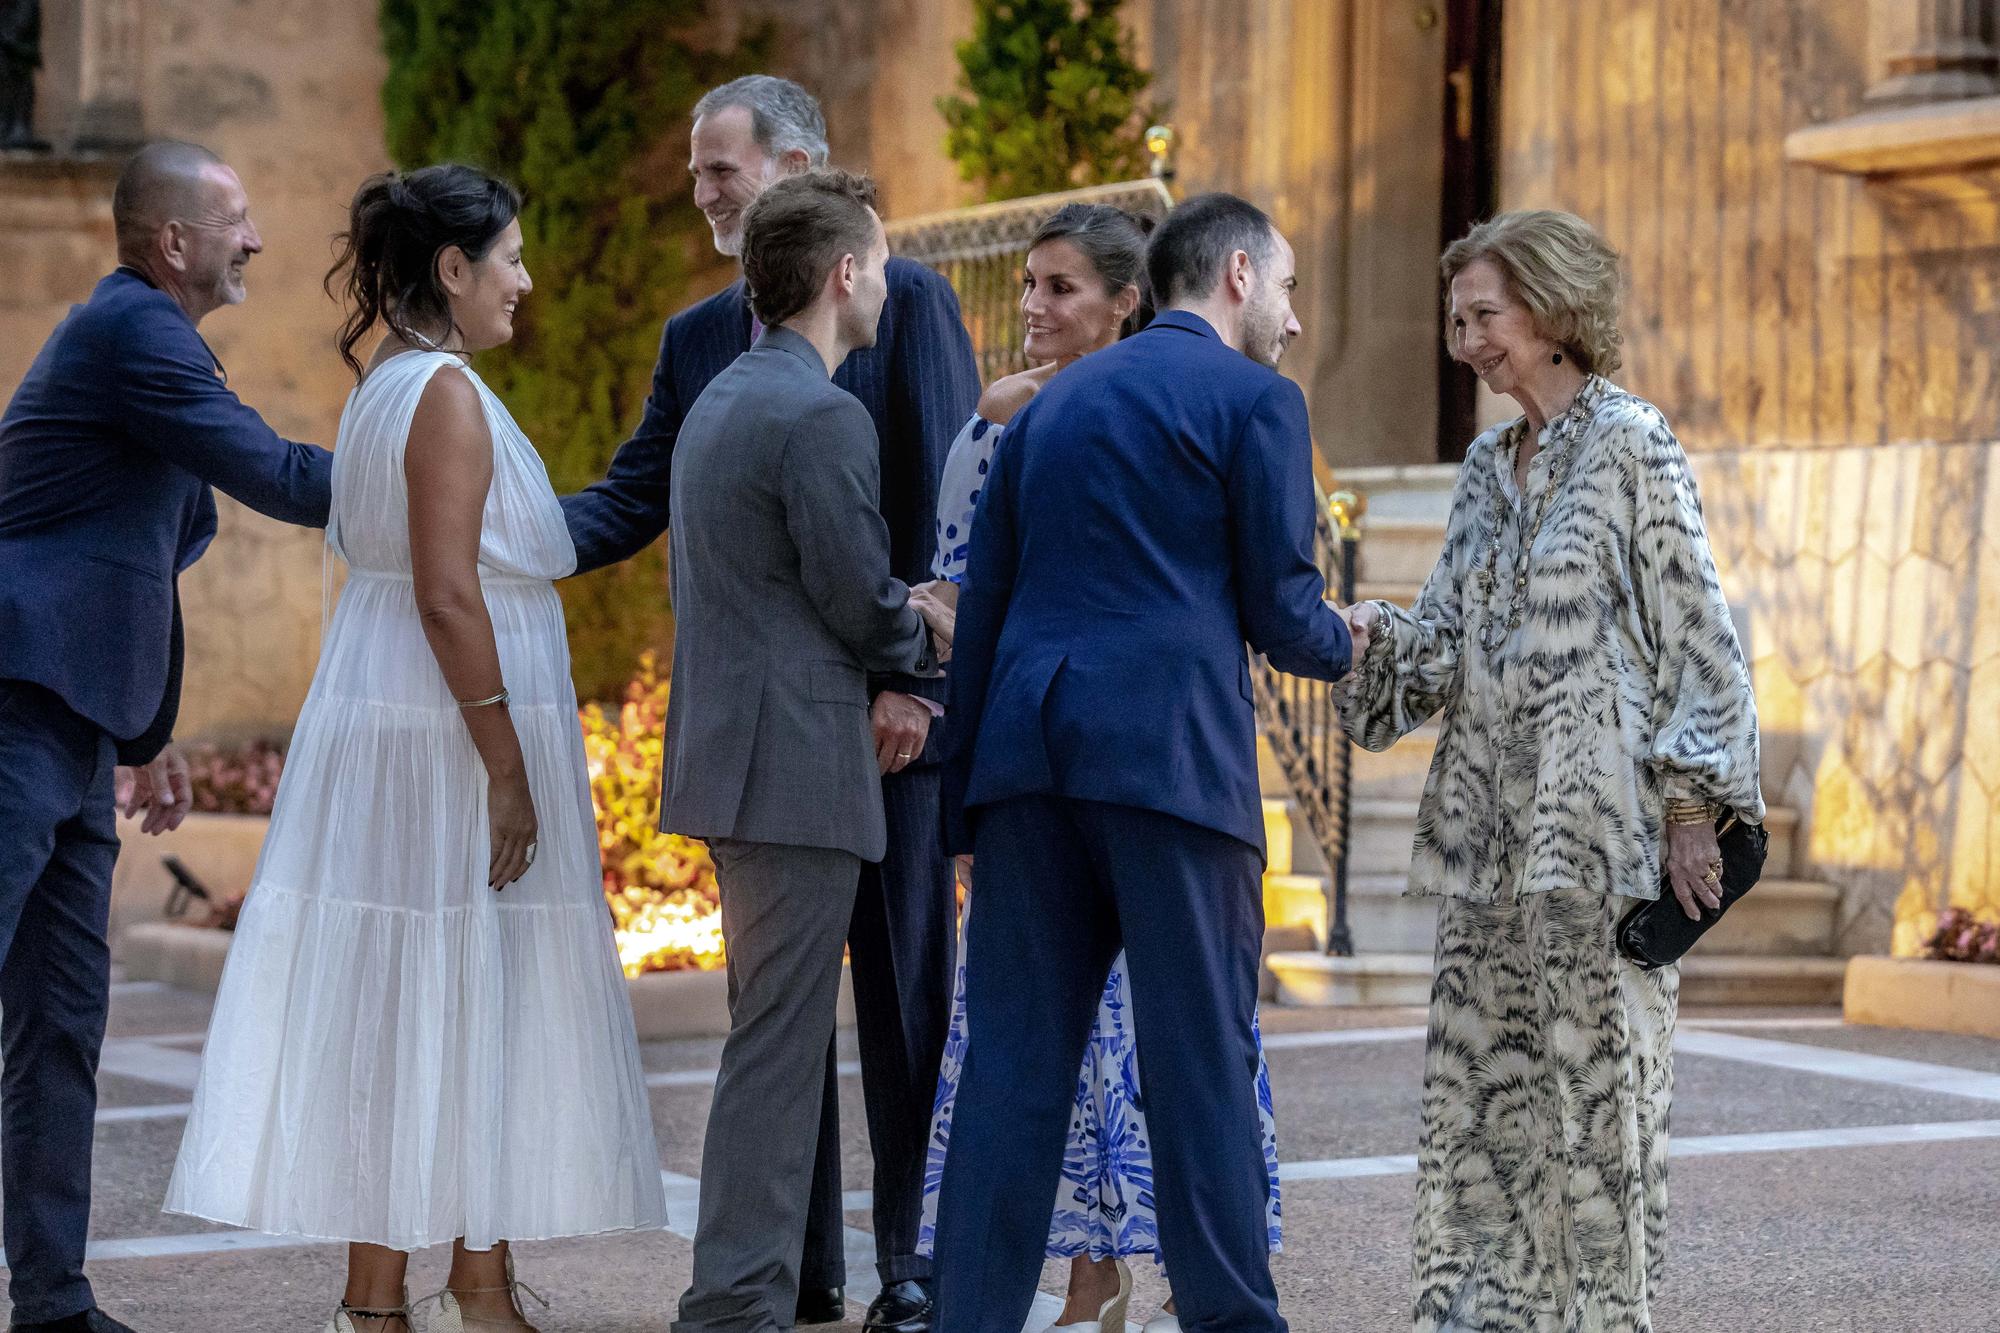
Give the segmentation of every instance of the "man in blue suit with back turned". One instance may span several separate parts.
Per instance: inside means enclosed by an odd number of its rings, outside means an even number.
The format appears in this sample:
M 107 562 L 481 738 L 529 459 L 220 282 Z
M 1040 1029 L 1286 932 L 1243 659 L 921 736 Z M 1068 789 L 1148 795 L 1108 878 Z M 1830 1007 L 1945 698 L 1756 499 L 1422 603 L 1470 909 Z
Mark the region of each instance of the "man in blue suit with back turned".
M 930 1320 L 929 1259 L 916 1254 L 930 1118 L 952 1001 L 956 916 L 953 874 L 940 837 L 940 766 L 945 686 L 941 680 L 887 674 L 869 680 L 870 714 L 889 833 L 882 861 L 864 865 L 849 936 L 864 1098 L 874 1162 L 875 1249 L 882 1290 L 866 1312 L 869 1333 L 923 1333 Z M 912 587 L 931 579 L 939 478 L 952 441 L 974 410 L 981 389 L 972 350 L 950 283 L 923 265 L 892 256 L 886 270 L 888 292 L 874 346 L 854 352 L 833 379 L 867 409 L 880 443 L 880 509 L 889 533 L 892 573 Z M 660 536 L 668 525 L 673 457 L 683 418 L 709 383 L 761 336 L 741 280 L 669 319 L 643 418 L 601 482 L 562 501 L 582 572 L 629 557 Z M 708 218 L 720 253 L 740 256 L 744 211 L 770 181 L 828 162 L 825 119 L 812 94 L 789 80 L 753 74 L 712 90 L 696 104 L 691 140 L 695 202 Z M 796 1317 L 800 1324 L 843 1319 L 844 1256 L 836 1066 L 829 1058 Z
M 1145 330 L 1064 370 L 1011 423 L 983 493 L 957 615 L 951 707 L 963 732 L 946 781 L 954 851 L 976 853 L 978 906 L 968 925 L 968 1043 L 942 1188 L 937 1238 L 939 1333 L 1019 1333 L 1035 1295 L 1079 1063 L 1111 961 L 1126 949 L 1151 1144 L 1161 1255 L 1185 1329 L 1267 1333 L 1284 1331 L 1268 1267 L 1267 1183 L 1254 1090 L 1263 839 L 1247 642 L 1283 671 L 1330 681 L 1347 675 L 1355 647 L 1313 561 L 1314 504 L 1308 419 L 1300 389 L 1273 369 L 1298 327 L 1292 315 L 1293 251 L 1260 210 L 1230 195 L 1206 195 L 1176 208 L 1151 239 L 1147 270 L 1162 311 Z
M 0 420 L 0 1048 L 5 1049 L 0 1138 L 12 1329 L 50 1333 L 131 1333 L 98 1309 L 83 1270 L 88 1221 L 96 1070 L 108 1009 L 107 920 L 115 855 L 114 767 L 135 768 L 129 813 L 145 810 L 148 833 L 176 827 L 189 808 L 187 765 L 168 747 L 179 701 L 183 638 L 176 579 L 208 546 L 218 522 L 211 486 L 280 521 L 323 527 L 330 507 L 331 454 L 280 438 L 226 387 L 221 367 L 195 328 L 208 312 L 244 299 L 243 268 L 263 248 L 236 174 L 204 148 L 164 141 L 139 150 L 116 183 L 113 210 L 120 264 L 51 334 Z

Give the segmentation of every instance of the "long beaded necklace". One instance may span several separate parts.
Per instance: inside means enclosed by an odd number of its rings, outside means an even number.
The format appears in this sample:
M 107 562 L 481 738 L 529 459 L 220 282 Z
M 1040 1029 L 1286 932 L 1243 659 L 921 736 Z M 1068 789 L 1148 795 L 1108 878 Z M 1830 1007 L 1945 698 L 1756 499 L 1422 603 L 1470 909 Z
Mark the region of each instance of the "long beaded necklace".
M 1558 423 L 1547 450 L 1556 452 L 1555 463 L 1545 485 L 1522 544 L 1519 567 L 1508 602 L 1504 621 L 1493 611 L 1501 539 L 1511 511 L 1504 489 L 1495 485 L 1495 523 L 1485 566 L 1477 575 L 1482 604 L 1481 647 L 1490 653 L 1498 650 L 1523 621 L 1528 598 L 1528 571 L 1534 545 L 1557 495 L 1561 491 L 1578 452 L 1580 438 L 1590 421 L 1605 381 L 1593 374 L 1583 385 Z

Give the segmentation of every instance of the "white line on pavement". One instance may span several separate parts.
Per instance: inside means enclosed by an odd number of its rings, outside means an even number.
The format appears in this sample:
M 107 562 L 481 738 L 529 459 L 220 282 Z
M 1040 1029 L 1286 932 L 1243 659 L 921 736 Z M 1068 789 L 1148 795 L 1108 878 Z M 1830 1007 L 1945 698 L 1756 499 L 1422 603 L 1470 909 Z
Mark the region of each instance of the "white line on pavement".
M 715 1068 L 703 1069 L 660 1071 L 647 1074 L 644 1080 L 647 1087 L 692 1087 L 713 1086 L 720 1072 Z M 860 1075 L 860 1066 L 857 1061 L 839 1062 L 835 1069 L 840 1077 L 855 1077 Z
M 104 1041 L 99 1063 L 100 1072 L 187 1090 L 195 1088 L 202 1060 L 197 1052 L 163 1046 L 146 1039 L 121 1038 Z
M 1683 1137 L 1672 1141 L 1673 1157 L 1908 1145 L 2000 1138 L 2000 1119 Z M 220 1231 L 97 1241 L 88 1247 L 89 1260 L 133 1259 L 339 1243 L 238 1231 Z M 1412 1174 L 1418 1165 L 1415 1156 L 1376 1156 L 1283 1163 L 1280 1176 L 1287 1184 Z M 848 1296 L 864 1305 L 881 1289 L 874 1267 L 873 1233 L 849 1226 L 845 1230 L 849 1273 Z M 683 1174 L 662 1170 L 668 1213 L 668 1232 L 692 1240 L 699 1212 L 700 1181 Z M 873 1200 L 869 1190 L 845 1191 L 842 1205 L 851 1210 L 865 1210 Z
M 1262 1043 L 1266 1050 L 1312 1048 L 1424 1039 L 1427 1030 L 1420 1026 L 1399 1027 L 1263 1034 Z
M 1819 1017 L 1761 1018 L 1685 1018 L 1678 1020 L 1678 1027 L 1719 1030 L 1740 1029 L 1795 1030 L 1838 1030 L 1849 1025 L 1839 1016 Z
M 191 1113 L 192 1103 L 169 1104 L 99 1108 L 95 1116 L 95 1123 L 101 1124 L 184 1118 Z
M 1845 1050 L 1712 1032 L 1681 1031 L 1677 1036 L 1675 1050 L 1814 1074 L 2000 1102 L 2000 1076 L 1956 1067 L 1870 1055 Z
M 1871 1126 L 1694 1137 L 1672 1141 L 1670 1152 L 1673 1157 L 1823 1149 L 1842 1147 L 1868 1147 L 2000 1138 L 2000 1119 L 1878 1126 Z

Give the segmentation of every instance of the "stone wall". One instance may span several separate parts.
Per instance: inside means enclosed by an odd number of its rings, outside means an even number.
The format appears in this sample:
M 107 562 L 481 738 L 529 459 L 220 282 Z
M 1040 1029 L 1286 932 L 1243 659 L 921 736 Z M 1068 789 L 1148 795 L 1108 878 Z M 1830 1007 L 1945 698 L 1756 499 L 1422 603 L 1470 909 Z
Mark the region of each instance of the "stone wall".
M 354 189 L 366 175 L 386 168 L 378 90 L 384 67 L 371 4 L 327 4 L 314 0 L 264 0 L 223 6 L 195 0 L 149 0 L 146 8 L 145 124 L 149 133 L 196 139 L 223 155 L 243 178 L 266 248 L 249 268 L 250 299 L 205 319 L 202 330 L 230 374 L 231 386 L 285 436 L 331 445 L 351 379 L 333 347 L 340 311 L 319 289 Z M 323 541 L 319 532 L 285 527 L 223 499 L 221 531 L 208 556 L 183 577 L 189 653 L 183 734 L 288 732 L 316 665 L 320 636 Z
M 136 6 L 143 133 L 199 141 L 226 158 L 243 178 L 266 249 L 248 268 L 249 301 L 213 314 L 201 326 L 237 393 L 287 437 L 331 445 L 350 380 L 333 348 L 339 312 L 318 286 L 353 189 L 364 176 L 385 166 L 378 95 L 382 66 L 371 4 L 326 4 L 311 0 L 249 0 L 224 6 L 193 0 L 150 0 Z M 181 581 L 187 624 L 188 665 L 182 737 L 288 734 L 317 660 L 321 617 L 322 534 L 278 525 L 220 496 L 221 532 L 208 553 Z M 9 394 L 51 328 L 115 263 L 108 204 L 117 162 L 71 160 L 6 165 L 0 179 L 0 267 L 11 278 L 0 298 L 0 395 Z M 51 20 L 60 27 L 79 0 L 50 0 Z
M 1515 0 L 1506 7 L 1502 184 L 1505 205 L 1569 207 L 1596 221 L 1628 257 L 1627 364 L 1618 379 L 1662 407 L 1696 458 L 1713 537 L 1730 595 L 1746 616 L 1765 736 L 1767 795 L 1804 813 L 1803 871 L 1845 886 L 1844 941 L 1853 949 L 1912 948 L 1945 901 L 2000 910 L 2000 472 L 1990 443 L 2000 431 L 1993 349 L 2000 326 L 2000 226 L 1989 204 L 1939 206 L 1869 182 L 1786 162 L 1787 133 L 1855 113 L 1880 66 L 1866 6 L 1715 0 Z

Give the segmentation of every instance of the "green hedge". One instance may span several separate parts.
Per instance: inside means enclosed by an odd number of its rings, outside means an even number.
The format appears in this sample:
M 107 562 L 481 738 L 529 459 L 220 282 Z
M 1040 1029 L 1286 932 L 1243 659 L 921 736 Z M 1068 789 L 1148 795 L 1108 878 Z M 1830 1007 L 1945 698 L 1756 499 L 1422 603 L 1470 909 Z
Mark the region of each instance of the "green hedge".
M 957 46 L 961 90 L 970 96 L 940 98 L 937 104 L 947 123 L 946 151 L 959 163 L 963 179 L 984 182 L 987 200 L 994 201 L 1136 178 L 1147 172 L 1144 130 L 1165 111 L 1138 101 L 1153 77 L 1137 64 L 1131 37 L 1118 18 L 1121 0 L 974 0 L 974 36 Z
M 705 89 L 756 66 L 769 47 L 769 30 L 761 30 L 731 53 L 705 52 L 690 46 L 688 31 L 705 16 L 702 0 L 380 0 L 381 33 L 390 68 L 382 90 L 389 154 L 404 169 L 445 161 L 472 163 L 513 181 L 524 193 L 525 258 L 536 288 L 520 307 L 513 343 L 482 356 L 479 369 L 544 457 L 558 492 L 575 490 L 598 478 L 642 412 L 664 319 L 685 302 L 690 275 L 709 253 L 708 227 L 692 204 L 686 169 L 688 110 Z M 585 698 L 615 698 L 642 650 L 670 652 L 672 625 L 662 554 L 657 547 L 632 562 L 563 584 L 578 691 Z

